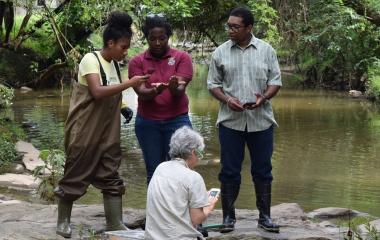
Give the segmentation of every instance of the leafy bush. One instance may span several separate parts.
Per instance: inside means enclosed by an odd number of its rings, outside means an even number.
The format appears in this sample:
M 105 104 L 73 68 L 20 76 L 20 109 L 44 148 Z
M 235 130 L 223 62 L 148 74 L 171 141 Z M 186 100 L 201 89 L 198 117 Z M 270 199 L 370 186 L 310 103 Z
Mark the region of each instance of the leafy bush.
M 367 92 L 367 94 L 369 97 L 374 99 L 375 101 L 380 102 L 380 60 L 378 60 L 371 65 L 368 70 Z
M 45 164 L 45 166 L 38 166 L 33 172 L 33 176 L 36 178 L 42 176 L 41 179 L 42 180 L 38 187 L 37 191 L 39 194 L 41 199 L 48 201 L 54 201 L 55 197 L 54 196 L 54 189 L 57 185 L 59 179 L 63 176 L 65 159 L 65 155 L 63 151 L 56 149 L 51 150 L 42 150 L 39 156 Z
M 14 92 L 13 89 L 7 87 L 1 84 L 0 85 L 0 108 L 4 108 L 8 107 L 12 104 L 12 100 L 14 96 Z
M 0 113 L 0 165 L 1 171 L 6 170 L 10 165 L 12 163 L 19 160 L 19 155 L 16 150 L 14 144 L 18 139 L 23 139 L 25 136 L 24 131 L 16 124 L 7 118 L 2 118 Z M 1 114 L 4 110 L 0 110 Z
M 0 135 L 0 166 L 1 168 L 5 168 L 7 167 L 13 162 L 18 159 L 18 155 L 15 148 L 14 144 L 12 142 L 8 141 L 2 137 Z
M 357 225 L 354 225 L 352 230 L 349 230 L 347 237 L 343 238 L 346 240 L 356 240 L 354 239 L 361 240 L 378 240 L 380 239 L 380 235 L 378 233 L 377 229 L 368 222 L 366 222 L 365 225 L 366 233 L 362 232 L 358 227 Z

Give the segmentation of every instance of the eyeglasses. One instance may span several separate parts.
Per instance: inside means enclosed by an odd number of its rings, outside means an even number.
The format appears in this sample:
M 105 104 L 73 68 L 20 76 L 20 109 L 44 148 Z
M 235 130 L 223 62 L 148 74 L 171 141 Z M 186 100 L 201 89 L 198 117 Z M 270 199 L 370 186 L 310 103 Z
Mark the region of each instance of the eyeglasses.
M 232 30 L 231 31 L 235 32 L 239 31 L 240 28 L 245 27 L 240 25 L 225 24 L 224 27 L 226 31 Z
M 196 155 L 199 160 L 202 160 L 204 156 L 204 152 L 202 150 L 196 149 L 195 150 Z

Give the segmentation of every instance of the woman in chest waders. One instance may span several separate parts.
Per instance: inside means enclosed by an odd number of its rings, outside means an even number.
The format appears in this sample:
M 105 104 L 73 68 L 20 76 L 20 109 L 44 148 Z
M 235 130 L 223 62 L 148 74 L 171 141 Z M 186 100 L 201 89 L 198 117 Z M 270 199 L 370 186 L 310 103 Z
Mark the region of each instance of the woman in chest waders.
M 137 76 L 130 79 L 121 81 L 117 62 L 125 58 L 129 47 L 132 34 L 131 26 L 132 20 L 128 14 L 120 12 L 112 12 L 108 19 L 108 23 L 103 34 L 104 48 L 100 51 L 86 54 L 79 65 L 78 82 L 74 86 L 70 102 L 70 106 L 65 128 L 65 149 L 67 157 L 63 176 L 54 192 L 59 199 L 58 206 L 57 234 L 67 238 L 71 237 L 70 219 L 73 202 L 85 194 L 87 187 L 91 184 L 102 191 L 103 196 L 107 230 L 127 230 L 122 221 L 122 196 L 125 191 L 125 186 L 117 171 L 120 165 L 122 157 L 120 146 L 120 122 L 121 92 L 130 87 L 136 87 L 147 80 L 147 76 Z

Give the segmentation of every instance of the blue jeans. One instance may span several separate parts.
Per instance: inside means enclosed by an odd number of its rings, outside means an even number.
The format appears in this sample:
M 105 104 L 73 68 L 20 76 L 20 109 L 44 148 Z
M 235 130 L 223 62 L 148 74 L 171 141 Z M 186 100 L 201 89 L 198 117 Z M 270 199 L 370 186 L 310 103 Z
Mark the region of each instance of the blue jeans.
M 263 131 L 256 132 L 238 131 L 225 127 L 221 124 L 219 124 L 219 137 L 221 153 L 221 171 L 219 174 L 219 182 L 240 185 L 241 181 L 241 171 L 244 158 L 245 148 L 245 144 L 247 144 L 251 160 L 251 175 L 254 183 L 269 183 L 273 181 L 271 158 L 273 151 L 273 126 Z
M 169 159 L 168 153 L 169 151 L 169 145 L 172 134 L 178 129 L 183 126 L 187 126 L 192 127 L 188 114 L 181 115 L 172 119 L 168 120 L 152 120 L 146 119 L 137 114 L 135 124 L 135 132 L 140 146 L 142 150 L 143 155 L 146 167 L 147 175 L 147 183 L 148 185 L 157 166 L 161 163 Z

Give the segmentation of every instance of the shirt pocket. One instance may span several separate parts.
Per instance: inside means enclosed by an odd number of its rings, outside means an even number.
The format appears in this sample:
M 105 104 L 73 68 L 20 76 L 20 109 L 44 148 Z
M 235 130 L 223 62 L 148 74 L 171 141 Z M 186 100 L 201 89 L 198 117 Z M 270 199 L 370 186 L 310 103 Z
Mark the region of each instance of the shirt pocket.
M 258 87 L 260 92 L 266 91 L 268 78 L 269 72 L 268 66 L 266 63 L 262 62 L 256 62 L 252 64 L 250 75 L 254 77 L 253 78 L 256 83 L 255 85 Z

